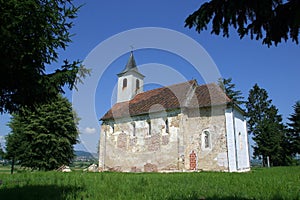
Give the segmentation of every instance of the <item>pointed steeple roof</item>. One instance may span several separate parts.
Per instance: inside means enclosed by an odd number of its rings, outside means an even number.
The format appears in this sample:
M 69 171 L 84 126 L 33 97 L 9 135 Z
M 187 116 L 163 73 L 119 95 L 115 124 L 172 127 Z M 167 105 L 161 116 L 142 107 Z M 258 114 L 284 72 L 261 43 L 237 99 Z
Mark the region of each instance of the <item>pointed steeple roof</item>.
M 126 65 L 125 70 L 129 70 L 137 67 L 136 64 L 133 53 L 133 51 L 131 51 L 129 59 Z
M 133 51 L 131 51 L 130 56 L 126 65 L 122 72 L 117 75 L 120 76 L 121 76 L 126 73 L 130 71 L 134 71 L 143 76 L 144 77 L 138 70 L 136 63 L 134 58 Z

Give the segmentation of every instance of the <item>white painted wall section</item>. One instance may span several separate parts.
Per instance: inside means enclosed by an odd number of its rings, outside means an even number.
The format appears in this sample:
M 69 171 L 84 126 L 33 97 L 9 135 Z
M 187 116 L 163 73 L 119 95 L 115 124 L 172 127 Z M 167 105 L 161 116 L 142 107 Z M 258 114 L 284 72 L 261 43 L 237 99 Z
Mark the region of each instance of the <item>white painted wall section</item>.
M 132 72 L 129 72 L 118 78 L 118 87 L 117 100 L 118 104 L 120 102 L 128 101 L 134 98 L 135 95 L 139 93 L 143 92 L 143 77 L 140 75 L 136 73 Z M 127 79 L 127 86 L 125 87 L 123 87 L 123 80 L 126 79 Z M 136 81 L 137 80 L 139 80 L 139 88 L 137 88 Z
M 234 124 L 232 108 L 227 108 L 225 111 L 226 129 L 227 139 L 228 157 L 228 162 L 229 172 L 235 172 L 237 171 L 236 156 L 236 150 L 235 139 L 234 128 Z
M 247 130 L 246 121 L 242 113 L 236 109 L 233 110 L 234 119 L 235 131 L 236 143 L 237 163 L 237 169 L 238 171 L 242 171 L 249 170 L 250 168 L 249 148 L 248 141 L 248 135 Z

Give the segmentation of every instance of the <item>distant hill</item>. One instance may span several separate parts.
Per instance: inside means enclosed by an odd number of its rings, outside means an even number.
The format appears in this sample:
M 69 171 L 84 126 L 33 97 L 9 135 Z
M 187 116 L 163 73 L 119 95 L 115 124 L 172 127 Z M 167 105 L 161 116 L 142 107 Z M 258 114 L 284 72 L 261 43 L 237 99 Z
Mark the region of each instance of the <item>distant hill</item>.
M 255 166 L 262 166 L 262 161 L 258 159 L 252 159 L 251 158 L 250 163 L 252 167 Z
M 80 151 L 75 151 L 75 155 L 78 156 L 83 156 L 90 157 L 88 156 L 92 157 L 92 154 L 88 152 L 84 151 L 82 151 L 78 150 Z
M 84 151 L 77 150 L 79 151 L 75 151 L 75 154 L 77 158 L 79 157 L 83 158 L 83 157 L 87 159 L 94 159 L 98 157 L 99 156 L 95 153 L 92 153 Z

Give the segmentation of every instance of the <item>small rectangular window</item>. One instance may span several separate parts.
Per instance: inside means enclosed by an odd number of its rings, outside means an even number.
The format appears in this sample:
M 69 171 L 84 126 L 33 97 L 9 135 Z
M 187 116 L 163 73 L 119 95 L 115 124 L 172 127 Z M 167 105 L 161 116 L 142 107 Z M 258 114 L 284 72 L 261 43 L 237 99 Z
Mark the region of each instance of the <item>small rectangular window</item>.
M 151 124 L 151 120 L 147 120 L 148 126 L 148 135 L 151 135 L 152 129 Z
M 133 136 L 136 136 L 136 126 L 135 122 L 130 123 L 132 124 L 133 128 Z
M 166 131 L 166 133 L 169 133 L 169 123 L 167 118 L 165 121 Z

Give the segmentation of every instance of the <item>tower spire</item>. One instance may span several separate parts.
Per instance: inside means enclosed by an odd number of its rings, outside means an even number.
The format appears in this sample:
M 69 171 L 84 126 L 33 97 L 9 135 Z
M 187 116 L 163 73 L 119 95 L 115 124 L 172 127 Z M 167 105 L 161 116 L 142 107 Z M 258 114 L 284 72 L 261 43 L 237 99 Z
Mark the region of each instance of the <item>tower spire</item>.
M 131 51 L 130 56 L 125 68 L 126 70 L 130 70 L 137 67 L 136 64 L 133 53 L 133 51 Z
M 140 73 L 138 69 L 134 58 L 133 51 L 131 51 L 130 54 L 128 61 L 125 67 L 121 73 L 117 74 L 118 76 L 118 89 L 117 102 L 121 102 L 131 100 L 137 94 L 141 92 L 143 92 L 143 80 L 145 76 Z
M 122 72 L 117 75 L 120 76 L 121 76 L 126 73 L 130 71 L 134 71 L 138 73 L 141 73 L 138 70 L 135 59 L 133 53 L 133 51 L 131 51 L 130 54 L 128 61 L 125 67 Z

